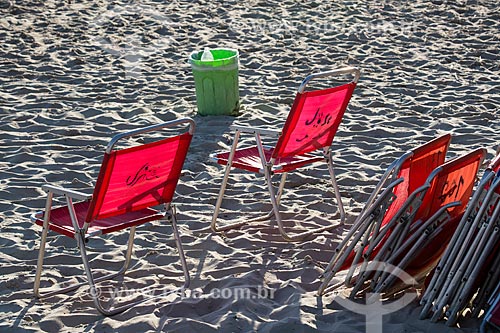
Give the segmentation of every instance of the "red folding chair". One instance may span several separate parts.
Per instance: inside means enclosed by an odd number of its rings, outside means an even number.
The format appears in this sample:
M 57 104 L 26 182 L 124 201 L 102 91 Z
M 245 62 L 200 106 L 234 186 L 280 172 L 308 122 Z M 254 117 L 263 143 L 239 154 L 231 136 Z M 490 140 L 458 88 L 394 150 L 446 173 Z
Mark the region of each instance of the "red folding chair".
M 479 316 L 500 275 L 500 259 L 496 254 L 500 245 L 500 186 L 500 154 L 487 167 L 463 216 L 442 258 L 436 268 L 421 301 L 423 308 L 420 316 L 423 320 L 433 311 L 431 320 L 436 321 L 447 315 L 447 325 L 454 325 L 468 306 L 471 310 L 469 316 L 475 317 Z
M 82 259 L 87 280 L 90 286 L 90 293 L 98 311 L 105 315 L 114 315 L 148 299 L 142 297 L 131 302 L 115 306 L 104 307 L 101 302 L 96 287 L 97 282 L 110 279 L 125 273 L 130 263 L 136 226 L 155 220 L 171 223 L 185 281 L 182 287 L 154 296 L 159 297 L 183 290 L 189 286 L 189 275 L 176 223 L 175 210 L 171 203 L 182 168 L 194 131 L 194 123 L 190 117 L 147 127 L 114 136 L 107 146 L 93 195 L 87 195 L 83 193 L 50 185 L 41 187 L 48 193 L 44 212 L 34 214 L 33 218 L 36 223 L 43 227 L 33 293 L 39 298 L 75 290 L 86 283 L 78 283 L 58 289 L 42 292 L 40 288 L 41 276 L 48 231 L 51 230 L 63 235 L 76 239 Z M 87 256 L 86 243 L 89 238 L 122 230 L 130 228 L 127 250 L 123 266 L 119 271 L 105 276 L 97 277 L 93 273 Z M 180 127 L 188 129 L 184 133 L 159 139 L 157 137 L 151 142 L 119 150 L 115 149 L 117 143 L 133 136 L 151 136 L 151 132 L 169 128 L 173 130 Z M 52 207 L 53 195 L 63 195 L 66 200 L 66 205 L 59 207 Z M 160 211 L 152 207 L 164 204 L 165 211 Z M 81 200 L 74 204 L 73 200 Z
M 352 285 L 352 278 L 355 268 L 361 259 L 370 260 L 377 255 L 385 241 L 389 238 L 392 229 L 397 220 L 406 210 L 411 210 L 410 214 L 415 214 L 417 210 L 412 208 L 419 203 L 423 193 L 415 191 L 421 187 L 433 170 L 444 162 L 451 138 L 449 134 L 433 140 L 415 149 L 404 154 L 397 160 L 390 165 L 375 188 L 361 212 L 346 236 L 337 247 L 331 260 L 323 273 L 323 281 L 318 292 L 321 295 L 325 293 L 333 277 L 340 271 L 349 270 L 343 283 L 348 286 Z M 409 214 L 404 218 L 410 218 Z M 412 193 L 411 200 L 408 200 Z
M 465 211 L 475 185 L 478 171 L 486 154 L 485 149 L 478 149 L 461 157 L 445 163 L 434 170 L 423 187 L 429 186 L 414 218 L 414 223 L 408 224 L 410 228 L 401 235 L 405 240 L 393 250 L 391 256 L 383 258 L 382 261 L 404 270 L 417 280 L 421 280 L 434 268 L 446 249 L 445 245 L 449 243 Z M 397 277 L 386 270 L 381 276 L 374 289 L 376 293 L 388 292 Z
M 211 227 L 216 232 L 222 231 L 241 226 L 248 221 L 240 222 L 218 227 L 216 223 L 226 188 L 231 168 L 235 168 L 260 174 L 264 174 L 270 195 L 273 209 L 269 214 L 260 220 L 267 219 L 274 214 L 281 234 L 285 240 L 290 241 L 300 240 L 312 234 L 333 228 L 334 224 L 313 230 L 306 231 L 292 235 L 286 230 L 282 222 L 279 207 L 287 173 L 301 167 L 323 160 L 327 163 L 336 198 L 340 213 L 340 221 L 344 223 L 345 215 L 338 186 L 335 177 L 331 153 L 331 145 L 360 75 L 359 70 L 355 68 L 346 68 L 310 75 L 301 84 L 290 112 L 282 131 L 276 131 L 238 126 L 230 126 L 235 133 L 231 152 L 219 153 L 212 156 L 217 163 L 227 166 L 225 172 L 212 220 Z M 353 74 L 355 78 L 349 83 L 327 89 L 306 91 L 306 87 L 311 80 L 342 75 Z M 256 145 L 251 147 L 243 148 L 238 148 L 240 133 L 251 133 L 255 135 Z M 262 144 L 261 135 L 278 138 L 275 147 L 267 147 Z M 277 195 L 272 184 L 272 175 L 282 173 Z M 323 152 L 323 156 L 318 155 L 319 150 Z

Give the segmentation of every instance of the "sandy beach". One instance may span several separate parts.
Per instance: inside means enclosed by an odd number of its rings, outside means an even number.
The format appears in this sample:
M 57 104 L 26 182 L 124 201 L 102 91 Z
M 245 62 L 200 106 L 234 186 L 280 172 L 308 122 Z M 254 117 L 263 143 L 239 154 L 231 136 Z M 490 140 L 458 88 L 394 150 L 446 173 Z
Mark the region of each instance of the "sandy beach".
M 283 242 L 275 226 L 263 221 L 221 234 L 213 234 L 209 227 L 224 169 L 208 159 L 210 153 L 230 148 L 232 123 L 281 129 L 301 80 L 311 73 L 353 65 L 361 69 L 361 77 L 333 144 L 334 161 L 348 221 L 352 223 L 387 166 L 406 151 L 448 132 L 453 135 L 448 160 L 477 148 L 486 148 L 491 159 L 500 143 L 500 11 L 496 0 L 424 1 L 253 1 L 112 1 L 98 0 L 70 1 L 0 0 L 0 332 L 266 332 L 365 332 L 365 318 L 335 303 L 336 293 L 316 296 L 323 270 L 349 226 L 340 226 L 299 243 Z M 86 286 L 68 294 L 37 300 L 32 293 L 41 228 L 29 220 L 31 214 L 44 208 L 45 195 L 40 186 L 49 183 L 91 193 L 108 140 L 116 133 L 187 116 L 196 120 L 196 130 L 174 198 L 182 240 L 192 281 L 188 296 L 147 302 L 110 318 L 97 313 Z M 188 58 L 190 53 L 205 47 L 237 48 L 240 54 L 239 86 L 242 110 L 240 116 L 197 116 L 194 83 Z M 173 238 L 158 221 L 138 228 L 131 267 L 124 281 L 129 291 L 176 285 L 183 273 L 175 258 Z M 311 227 L 340 222 L 326 166 L 302 169 L 289 175 L 282 206 L 286 219 Z M 237 223 L 271 208 L 263 178 L 235 172 L 224 208 L 233 211 L 224 217 Z M 478 332 L 479 320 L 463 318 L 457 327 L 417 319 L 421 308 L 417 300 L 383 317 L 383 332 Z M 74 239 L 50 233 L 43 277 L 51 283 L 83 273 Z M 125 249 L 126 235 L 119 233 L 91 240 L 87 246 L 100 274 L 117 269 Z M 239 289 L 249 291 L 249 298 L 223 295 Z M 250 136 L 241 138 L 243 144 L 252 142 Z

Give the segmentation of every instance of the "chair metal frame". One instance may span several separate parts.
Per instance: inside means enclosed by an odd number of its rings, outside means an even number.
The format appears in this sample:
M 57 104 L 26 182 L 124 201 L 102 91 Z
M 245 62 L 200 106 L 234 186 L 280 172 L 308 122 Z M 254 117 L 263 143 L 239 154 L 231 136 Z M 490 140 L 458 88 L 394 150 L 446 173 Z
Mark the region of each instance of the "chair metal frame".
M 337 225 L 335 224 L 297 233 L 292 235 L 286 230 L 282 220 L 279 207 L 287 176 L 288 171 L 282 172 L 282 174 L 277 192 L 272 184 L 272 175 L 277 172 L 279 167 L 276 163 L 276 159 L 272 157 L 267 161 L 264 150 L 265 148 L 262 142 L 262 136 L 266 136 L 277 139 L 282 135 L 282 132 L 273 130 L 241 126 L 233 125 L 229 128 L 235 132 L 232 144 L 219 193 L 212 218 L 211 227 L 214 232 L 222 232 L 231 229 L 241 227 L 249 222 L 253 222 L 266 220 L 274 216 L 276 220 L 279 231 L 284 240 L 292 242 L 301 240 L 313 234 L 332 229 Z M 241 133 L 248 133 L 254 135 L 261 163 L 261 169 L 257 172 L 264 175 L 272 205 L 272 210 L 266 215 L 252 220 L 217 226 L 217 220 L 228 181 L 238 143 Z M 350 82 L 356 84 L 360 76 L 360 71 L 356 68 L 349 67 L 341 69 L 329 71 L 310 75 L 304 79 L 298 89 L 299 94 L 303 93 L 311 80 L 322 78 L 352 74 L 355 78 Z M 345 212 L 339 188 L 336 180 L 332 157 L 331 146 L 323 147 L 323 157 L 328 167 L 329 172 L 340 214 L 340 220 L 343 225 L 345 219 Z M 217 157 L 212 154 L 212 159 L 217 161 Z
M 500 280 L 500 256 L 497 256 L 491 264 L 487 273 L 487 277 L 482 285 L 479 290 L 476 297 L 472 301 L 472 310 L 471 317 L 477 318 L 480 316 L 481 312 L 487 305 L 489 300 L 495 293 L 495 288 Z
M 476 248 L 475 252 L 469 250 L 468 254 L 465 259 L 466 262 L 474 263 L 466 267 L 463 264 L 459 269 L 455 278 L 451 283 L 450 289 L 456 291 L 450 296 L 453 296 L 446 314 L 448 317 L 446 324 L 449 326 L 455 325 L 458 320 L 459 316 L 467 303 L 474 284 L 482 270 L 483 266 L 488 258 L 488 256 L 500 239 L 500 204 L 498 201 L 498 196 L 493 196 L 488 205 L 493 204 L 493 200 L 497 201 L 496 206 L 489 220 L 482 224 L 478 236 L 473 243 L 472 248 Z M 496 178 L 489 191 L 491 193 L 500 188 L 500 177 Z M 458 276 L 462 277 L 458 281 Z M 436 319 L 437 316 L 432 318 Z
M 500 282 L 498 282 L 494 291 L 489 299 L 487 303 L 488 303 L 489 307 L 485 314 L 480 326 L 480 333 L 485 333 L 487 332 L 487 328 L 490 324 L 494 326 L 498 329 L 500 329 L 500 327 L 492 323 L 491 322 L 492 319 L 494 315 L 498 310 L 499 312 L 500 302 Z
M 486 169 L 444 254 L 437 266 L 428 287 L 421 300 L 422 310 L 419 317 L 423 319 L 431 315 L 431 321 L 436 322 L 446 314 L 448 318 L 446 324 L 450 326 L 456 324 L 461 313 L 469 301 L 473 286 L 476 282 L 493 247 L 499 241 L 500 237 L 498 230 L 500 226 L 500 197 L 498 193 L 500 186 L 500 177 L 499 170 L 500 154 Z M 478 316 L 486 302 L 485 298 L 490 295 L 495 283 L 494 278 L 500 276 L 500 267 L 495 267 L 500 261 L 497 257 L 488 272 L 484 283 L 480 288 L 478 296 L 474 298 L 472 316 Z
M 391 241 L 388 239 L 384 244 L 384 246 L 373 260 L 377 263 L 381 262 L 404 270 L 407 266 L 429 242 L 433 239 L 433 235 L 436 235 L 445 228 L 447 223 L 452 219 L 447 210 L 460 206 L 466 206 L 467 202 L 454 201 L 442 206 L 436 211 L 425 221 L 417 220 L 412 225 L 413 215 L 408 219 L 403 219 L 402 222 L 406 224 L 406 228 L 403 227 L 399 230 L 395 229 L 389 238 L 394 235 L 400 241 Z M 392 286 L 395 281 L 396 277 L 386 270 L 382 270 L 374 269 L 378 272 L 373 276 L 371 286 L 375 293 L 386 293 Z M 444 165 L 437 168 L 431 173 L 423 186 L 414 192 L 419 192 L 424 194 L 430 188 L 433 181 L 443 171 Z M 358 279 L 358 283 L 352 291 L 351 298 L 359 291 L 361 285 L 368 276 L 360 274 L 362 277 Z M 477 150 L 465 156 L 473 156 L 473 154 L 478 154 L 482 151 L 482 155 L 478 165 L 480 165 L 485 154 L 484 150 Z M 460 219 L 461 215 L 456 215 L 454 219 Z M 419 208 L 421 201 L 415 209 Z M 431 270 L 427 268 L 427 273 Z M 384 256 L 380 256 L 383 252 Z
M 384 174 L 372 193 L 363 209 L 346 236 L 343 240 L 336 248 L 333 256 L 324 271 L 323 275 L 323 281 L 318 291 L 318 295 L 322 295 L 329 291 L 328 286 L 333 277 L 340 271 L 345 261 L 352 252 L 358 246 L 353 263 L 346 277 L 344 282 L 346 286 L 352 286 L 351 280 L 357 263 L 361 258 L 364 248 L 370 245 L 370 235 L 377 235 L 384 230 L 381 225 L 384 217 L 384 213 L 390 204 L 390 199 L 394 196 L 392 192 L 395 187 L 404 180 L 401 178 L 397 178 L 398 172 L 405 161 L 412 157 L 413 152 L 407 152 L 397 160 L 391 164 Z M 363 241 L 358 245 L 362 237 Z
M 483 176 L 459 224 L 458 228 L 448 246 L 442 258 L 436 267 L 435 272 L 420 302 L 423 307 L 420 316 L 421 319 L 426 318 L 432 307 L 434 312 L 438 310 L 438 305 L 433 306 L 433 299 L 442 300 L 447 289 L 455 273 L 458 269 L 462 260 L 457 258 L 463 258 L 468 250 L 468 247 L 461 245 L 470 243 L 474 234 L 469 231 L 477 229 L 484 211 L 481 208 L 481 203 L 485 199 L 487 192 L 484 188 L 490 183 L 494 176 L 494 172 L 486 172 Z
M 94 276 L 87 253 L 86 244 L 89 238 L 100 234 L 99 232 L 87 233 L 92 221 L 85 222 L 81 228 L 78 223 L 73 200 L 85 201 L 92 200 L 92 196 L 81 192 L 51 185 L 45 185 L 41 188 L 47 192 L 45 211 L 33 214 L 32 220 L 43 219 L 43 227 L 42 231 L 34 285 L 34 293 L 37 298 L 45 298 L 58 294 L 70 292 L 88 283 L 90 287 L 90 293 L 97 310 L 105 316 L 111 316 L 124 311 L 138 304 L 169 295 L 173 293 L 182 292 L 189 287 L 190 281 L 189 273 L 177 225 L 175 206 L 170 203 L 164 203 L 164 211 L 151 216 L 148 220 L 161 220 L 171 223 L 173 234 L 184 276 L 184 283 L 181 287 L 156 295 L 141 298 L 118 305 L 111 304 L 108 308 L 103 305 L 98 294 L 96 284 L 102 281 L 112 279 L 125 273 L 129 266 L 133 249 L 133 242 L 135 237 L 136 225 L 130 227 L 130 231 L 123 265 L 119 271 L 99 277 Z M 76 241 L 82 260 L 87 281 L 48 291 L 40 288 L 45 251 L 50 221 L 50 215 L 54 195 L 64 196 L 68 207 Z M 119 134 L 114 136 L 106 147 L 106 154 L 110 153 L 119 140 L 130 137 L 180 125 L 189 124 L 189 134 L 193 134 L 195 127 L 194 121 L 189 118 L 183 118 L 176 120 L 155 125 Z
M 487 276 L 477 295 L 472 302 L 472 317 L 476 318 L 480 316 L 482 310 L 487 308 L 488 305 L 492 304 L 494 295 L 497 295 L 500 288 L 499 280 L 500 282 L 500 256 L 497 256 L 491 264 L 487 273 Z M 489 168 L 493 169 L 497 168 L 497 176 L 500 176 L 498 173 L 500 172 L 500 146 L 498 146 L 497 153 L 497 158 L 491 162 Z M 500 203 L 500 198 L 498 198 L 497 206 Z M 497 191 L 497 193 L 500 192 L 500 187 Z
M 404 179 L 398 176 L 403 165 L 414 157 L 414 151 L 408 151 L 390 165 L 385 172 L 371 194 L 363 208 L 345 237 L 335 249 L 332 258 L 325 269 L 322 275 L 323 280 L 318 290 L 318 295 L 322 295 L 343 284 L 351 288 L 354 284 L 353 277 L 356 269 L 367 274 L 368 262 L 375 248 L 391 229 L 397 224 L 396 228 L 400 228 L 400 225 L 406 225 L 402 222 L 411 220 L 421 202 L 421 199 L 430 185 L 420 187 L 410 194 L 401 207 L 386 224 L 382 225 L 387 210 L 396 197 L 393 191 Z M 330 282 L 337 273 L 343 269 L 345 262 L 354 252 L 354 258 L 343 283 L 329 287 Z M 438 142 L 443 142 L 445 146 L 445 153 L 448 148 L 451 135 L 445 135 L 426 144 L 431 147 Z M 390 241 L 386 242 L 386 246 L 391 245 L 393 240 L 397 243 L 402 241 L 402 238 L 395 238 L 399 233 L 391 233 Z M 360 265 L 357 264 L 362 258 L 364 262 Z M 359 289 L 361 282 L 357 282 Z
M 415 215 L 418 209 L 422 203 L 422 199 L 430 187 L 433 180 L 442 168 L 437 167 L 427 179 L 424 185 L 414 191 L 406 200 L 404 204 L 376 237 L 363 255 L 363 263 L 357 276 L 356 283 L 350 293 L 350 298 L 354 298 L 361 289 L 366 280 L 371 276 L 371 272 L 375 272 L 372 278 L 371 287 L 375 293 L 381 293 L 391 287 L 395 277 L 380 267 L 382 263 L 403 269 L 420 247 L 417 246 L 427 241 L 430 232 L 429 227 L 447 216 L 447 209 L 460 204 L 454 202 L 443 206 L 426 221 L 421 223 L 417 230 L 410 235 L 410 229 L 414 221 Z M 370 259 L 375 247 L 380 244 L 390 229 L 391 233 L 384 242 L 381 248 L 374 258 Z M 410 247 L 403 259 L 399 262 L 394 262 L 408 247 Z M 352 278 L 357 261 L 349 268 L 349 278 Z M 360 247 L 357 253 L 362 253 L 364 249 Z

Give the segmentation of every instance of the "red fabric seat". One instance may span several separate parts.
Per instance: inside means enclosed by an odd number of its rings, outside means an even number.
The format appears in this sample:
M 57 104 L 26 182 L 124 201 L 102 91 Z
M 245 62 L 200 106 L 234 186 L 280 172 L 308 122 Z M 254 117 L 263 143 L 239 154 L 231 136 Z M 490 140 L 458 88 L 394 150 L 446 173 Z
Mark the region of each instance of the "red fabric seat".
M 478 171 L 487 151 L 479 149 L 443 164 L 451 136 L 446 135 L 416 149 L 411 153 L 407 153 L 390 167 L 370 198 L 367 205 L 345 239 L 335 250 L 334 256 L 325 270 L 325 278 L 318 293 L 323 293 L 337 272 L 349 269 L 345 279 L 347 285 L 351 284 L 358 264 L 362 261 L 362 267 L 351 292 L 351 298 L 362 288 L 367 280 L 371 279 L 371 285 L 375 293 L 387 292 L 395 282 L 395 276 L 381 270 L 382 266 L 387 267 L 394 266 L 412 273 L 419 278 L 431 271 L 445 251 L 464 214 L 475 184 Z M 380 193 L 390 191 L 393 195 L 391 199 Z M 397 177 L 388 176 L 397 172 Z M 400 183 L 394 182 L 399 177 Z
M 118 230 L 124 229 L 133 226 L 142 224 L 150 221 L 157 220 L 163 217 L 157 210 L 150 208 L 146 208 L 138 211 L 128 212 L 118 216 L 94 220 L 90 226 L 87 233 L 88 235 L 105 234 Z M 68 206 L 51 209 L 51 216 L 49 224 L 49 229 L 72 238 L 73 238 L 75 233 L 69 212 Z M 90 205 L 90 201 L 84 201 L 74 204 L 74 207 L 78 221 L 79 226 L 82 228 Z M 35 221 L 38 225 L 43 226 L 43 214 L 38 214 Z
M 234 157 L 232 166 L 252 172 L 260 173 L 264 173 L 262 166 L 262 162 L 256 145 L 245 149 L 237 150 Z M 302 166 L 323 160 L 324 158 L 320 156 L 316 156 L 309 154 L 305 154 L 303 155 L 289 156 L 280 158 L 276 160 L 273 166 L 273 172 L 276 173 L 285 172 L 296 169 Z M 218 164 L 227 165 L 228 162 L 229 152 L 216 154 Z M 269 160 L 273 154 L 274 148 L 268 148 L 264 147 L 264 151 L 266 160 Z

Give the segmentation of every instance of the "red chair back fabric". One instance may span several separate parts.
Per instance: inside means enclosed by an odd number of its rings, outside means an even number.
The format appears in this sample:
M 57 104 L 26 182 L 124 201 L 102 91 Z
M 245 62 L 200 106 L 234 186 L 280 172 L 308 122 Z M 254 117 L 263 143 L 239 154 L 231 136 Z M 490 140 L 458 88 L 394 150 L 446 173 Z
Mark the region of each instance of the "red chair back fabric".
M 383 227 L 389 222 L 402 206 L 414 190 L 423 185 L 430 174 L 436 167 L 444 163 L 447 150 L 452 136 L 448 134 L 433 140 L 413 150 L 413 155 L 405 161 L 403 163 L 398 174 L 398 178 L 403 177 L 404 180 L 394 188 L 393 192 L 396 197 L 387 209 L 382 222 Z M 371 259 L 375 257 L 391 234 L 391 230 L 389 230 L 380 243 L 373 251 L 371 255 Z M 355 257 L 355 252 L 351 252 L 340 270 L 348 269 L 352 263 Z M 365 250 L 369 249 L 366 246 Z
M 352 82 L 347 84 L 332 88 L 298 93 L 296 97 L 279 139 L 273 152 L 273 158 L 290 157 L 307 153 L 328 146 L 330 146 L 344 114 L 356 84 Z
M 411 193 L 423 185 L 432 171 L 440 165 L 444 163 L 446 154 L 451 140 L 451 135 L 448 134 L 431 141 L 415 149 L 412 157 L 404 162 L 397 177 L 399 178 L 403 177 L 404 181 L 396 186 L 393 192 L 396 196 L 396 198 L 389 207 L 384 217 L 382 225 L 388 223 L 395 213 L 400 209 Z
M 169 203 L 172 199 L 192 137 L 188 132 L 181 135 L 134 147 L 115 151 L 105 155 L 94 191 L 92 201 L 85 221 L 90 222 L 96 219 L 102 219 L 130 212 L 165 203 Z
M 426 219 L 436 212 L 439 208 L 449 203 L 456 201 L 460 201 L 461 205 L 448 210 L 452 218 L 458 216 L 464 212 L 473 190 L 479 168 L 485 156 L 485 149 L 478 149 L 468 154 L 441 165 L 441 170 L 433 180 L 430 189 L 427 191 L 422 203 L 416 215 L 416 219 Z
M 408 265 L 408 270 L 415 272 L 436 264 L 439 259 L 443 254 L 448 244 L 457 228 L 471 196 L 479 168 L 484 158 L 486 153 L 484 149 L 478 149 L 464 156 L 453 160 L 442 165 L 442 168 L 438 175 L 433 179 L 431 187 L 427 192 L 414 220 L 421 219 L 425 221 L 441 207 L 447 204 L 458 200 L 462 204 L 448 210 L 451 219 L 413 259 Z

